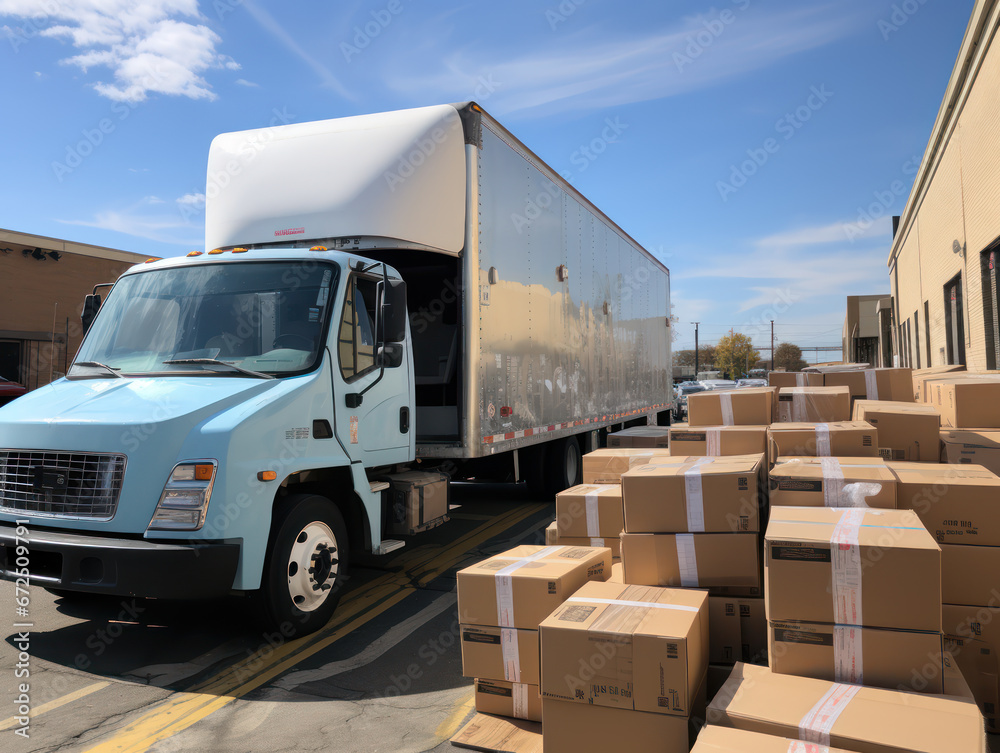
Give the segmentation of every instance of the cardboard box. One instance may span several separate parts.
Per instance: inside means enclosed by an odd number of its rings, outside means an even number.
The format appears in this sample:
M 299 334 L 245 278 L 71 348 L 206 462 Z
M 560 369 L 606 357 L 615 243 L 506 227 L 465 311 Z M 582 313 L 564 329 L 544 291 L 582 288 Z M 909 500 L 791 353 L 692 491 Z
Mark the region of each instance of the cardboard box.
M 541 698 L 538 685 L 533 685 L 486 679 L 476 679 L 474 684 L 475 690 L 474 697 L 475 707 L 478 712 L 537 722 L 542 722 Z
M 535 629 L 548 614 L 589 580 L 606 581 L 611 569 L 611 550 L 606 548 L 520 546 L 488 558 L 457 573 L 459 622 L 465 624 Z M 499 612 L 498 601 L 504 603 L 503 613 Z
M 757 535 L 753 533 L 626 534 L 622 535 L 622 558 L 625 582 L 632 584 L 667 587 L 706 588 L 718 595 L 760 596 L 761 585 Z M 739 589 L 737 593 L 721 591 L 725 588 Z
M 525 630 L 488 626 L 460 625 L 462 664 L 462 673 L 464 677 L 502 679 L 507 681 L 535 685 L 540 684 L 538 630 Z
M 912 370 L 907 368 L 877 368 L 848 371 L 831 371 L 824 374 L 824 386 L 847 386 L 852 398 L 862 399 L 913 402 L 913 392 Z
M 989 648 L 995 662 L 1000 665 L 1000 592 L 986 606 L 943 605 L 944 629 L 950 640 L 960 639 L 967 644 L 971 644 L 972 651 L 977 651 L 981 642 Z M 988 677 L 970 677 L 970 683 L 973 687 L 973 692 L 983 711 L 989 729 L 994 730 L 998 729 L 1000 709 L 1000 692 L 996 683 L 991 689 Z M 975 664 L 987 676 L 992 666 L 988 657 L 980 658 L 963 655 L 964 647 L 960 652 L 957 647 L 955 651 L 959 665 Z M 1000 669 L 994 671 L 1000 676 Z M 989 727 L 991 719 L 994 726 Z
M 828 423 L 801 423 L 793 422 L 772 424 L 768 431 L 768 445 L 769 461 L 774 464 L 781 456 L 850 457 L 871 457 L 878 456 L 877 431 L 871 424 L 863 421 L 849 421 Z
M 560 538 L 590 538 L 617 537 L 624 528 L 622 497 L 622 487 L 618 484 L 606 484 L 602 485 L 582 484 L 558 493 L 555 498 L 558 533 Z
M 670 427 L 670 439 L 673 452 L 679 455 L 696 456 L 728 456 L 766 453 L 767 426 L 739 426 L 693 427 L 686 424 L 678 424 Z
M 688 423 L 690 427 L 709 426 L 707 427 L 742 425 L 754 426 L 769 425 L 774 419 L 776 388 L 749 388 L 736 390 L 708 391 L 690 394 L 687 399 Z
M 777 421 L 783 423 L 793 422 L 798 423 L 816 423 L 845 422 L 851 420 L 851 399 L 847 387 L 796 387 L 779 389 Z
M 612 566 L 612 571 L 611 575 L 606 582 L 611 583 L 624 584 L 624 574 L 622 562 L 615 562 Z
M 823 508 L 819 507 L 773 507 L 765 538 L 766 615 L 771 622 L 800 621 L 941 632 L 941 550 L 912 511 Z M 626 559 L 626 577 L 630 570 Z
M 626 531 L 630 533 L 727 532 L 759 531 L 759 479 L 763 462 L 763 454 L 714 458 L 702 457 L 683 464 L 641 466 L 623 474 L 621 483 Z
M 710 725 L 703 728 L 691 753 L 847 753 L 842 749 L 810 747 L 801 742 L 787 738 L 723 727 Z
M 951 635 L 945 635 L 945 648 L 954 658 L 956 663 L 967 682 L 985 720 L 987 731 L 994 733 L 1000 730 L 998 726 L 997 710 L 1000 705 L 1000 696 L 998 680 L 998 667 L 996 650 L 984 640 Z M 948 606 L 945 606 L 945 629 L 948 630 Z
M 738 598 L 711 596 L 709 600 L 709 625 L 710 629 L 709 652 L 709 662 L 713 664 L 731 665 L 738 661 L 750 663 L 767 663 L 767 623 L 765 615 L 764 602 L 762 598 Z
M 940 543 L 991 546 L 1000 546 L 1000 478 L 982 466 L 964 465 L 960 466 L 935 464 L 893 462 L 887 464 L 897 479 L 897 508 L 914 510 L 931 535 Z
M 994 473 L 1000 475 L 1000 431 L 965 429 L 942 429 L 940 433 L 941 447 L 941 463 L 968 465 L 969 464 L 982 466 Z
M 781 458 L 769 473 L 769 498 L 771 506 L 846 507 L 866 506 L 881 509 L 896 509 L 896 478 L 880 458 L 828 458 Z
M 822 625 L 802 622 L 771 622 L 768 626 L 769 665 L 772 672 L 868 686 L 939 694 L 944 692 L 943 642 L 941 633 L 889 630 L 851 626 Z
M 912 375 L 912 381 L 914 397 L 914 401 L 919 403 L 926 402 L 927 396 L 925 386 L 928 381 L 965 371 L 965 365 L 957 364 L 959 365 L 948 365 L 918 369 L 913 370 Z
M 962 604 L 979 605 L 990 604 L 1000 592 L 1000 547 L 941 544 L 942 556 L 942 601 L 947 604 Z
M 688 751 L 701 725 L 704 714 L 695 714 L 690 718 L 569 702 L 543 697 L 543 753 L 584 753 L 588 751 Z
M 633 448 L 667 448 L 669 444 L 669 426 L 639 426 L 624 429 L 607 435 L 607 447 L 614 448 L 622 447 Z
M 739 663 L 721 690 L 708 706 L 708 724 L 809 741 L 865 753 L 900 753 L 905 750 L 926 753 L 985 753 L 986 745 L 981 715 L 974 702 L 955 698 L 833 683 L 827 681 L 773 673 L 768 668 Z
M 597 583 L 588 583 L 540 623 L 542 694 L 546 698 L 655 713 L 690 716 L 708 666 L 709 619 L 706 594 L 702 591 Z
M 768 373 L 768 386 L 780 388 L 785 387 L 824 386 L 824 379 L 822 374 L 806 372 L 786 372 L 772 371 Z
M 1000 376 L 994 375 L 967 376 L 934 381 L 932 391 L 933 397 L 932 404 L 941 411 L 942 426 L 957 428 L 1000 428 Z
M 619 535 L 611 537 L 556 537 L 552 543 L 559 545 L 574 547 L 607 548 L 611 550 L 612 560 L 612 565 L 621 562 L 621 544 Z
M 940 463 L 940 413 L 932 406 L 910 402 L 859 400 L 854 404 L 853 415 L 854 421 L 866 421 L 877 428 L 880 455 L 886 460 Z
M 657 460 L 670 460 L 670 450 L 658 449 L 612 448 L 600 448 L 582 456 L 582 479 L 584 484 L 611 484 L 620 483 L 620 475 L 631 468 L 651 463 Z
M 555 520 L 545 529 L 545 545 L 548 546 L 556 545 L 559 543 L 558 524 Z
M 449 477 L 443 473 L 432 471 L 409 471 L 390 475 L 387 479 L 390 483 L 390 496 L 391 502 L 389 514 L 387 532 L 394 534 L 413 534 L 440 523 L 449 510 Z

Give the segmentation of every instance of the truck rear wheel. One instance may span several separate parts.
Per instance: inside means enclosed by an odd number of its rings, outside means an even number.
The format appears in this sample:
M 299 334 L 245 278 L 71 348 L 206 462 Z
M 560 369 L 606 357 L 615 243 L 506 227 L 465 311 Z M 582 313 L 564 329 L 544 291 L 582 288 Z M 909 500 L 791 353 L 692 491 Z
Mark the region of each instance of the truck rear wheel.
M 546 454 L 546 479 L 548 496 L 553 498 L 557 493 L 573 486 L 580 482 L 582 463 L 582 457 L 578 439 L 574 436 L 570 436 L 551 443 Z
M 272 526 L 272 535 L 259 595 L 262 602 L 263 616 L 268 626 L 290 637 L 308 634 L 320 629 L 329 621 L 342 595 L 349 558 L 349 552 L 346 527 L 339 509 L 329 500 L 321 496 L 305 494 L 290 497 L 282 504 Z

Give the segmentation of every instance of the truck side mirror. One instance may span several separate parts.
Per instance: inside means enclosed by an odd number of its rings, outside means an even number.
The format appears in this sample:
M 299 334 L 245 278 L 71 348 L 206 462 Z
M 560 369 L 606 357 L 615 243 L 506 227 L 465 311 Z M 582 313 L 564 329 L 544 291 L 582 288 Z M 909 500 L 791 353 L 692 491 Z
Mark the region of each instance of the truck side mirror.
M 384 295 L 382 307 L 383 325 L 384 338 L 386 343 L 397 343 L 405 341 L 407 321 L 406 283 L 401 280 L 388 280 Z
M 82 326 L 84 336 L 88 332 L 101 306 L 102 300 L 100 294 L 90 294 L 85 297 L 84 306 L 81 315 Z

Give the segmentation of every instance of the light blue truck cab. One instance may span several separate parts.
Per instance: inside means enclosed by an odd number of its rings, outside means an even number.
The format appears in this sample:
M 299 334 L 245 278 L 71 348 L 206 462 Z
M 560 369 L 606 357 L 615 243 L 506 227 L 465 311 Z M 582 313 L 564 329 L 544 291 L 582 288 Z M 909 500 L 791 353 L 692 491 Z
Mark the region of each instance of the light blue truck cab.
M 8 578 L 16 573 L 15 525 L 29 529 L 32 584 L 58 590 L 170 598 L 215 597 L 235 591 L 256 592 L 270 623 L 304 633 L 322 626 L 334 611 L 350 550 L 378 551 L 382 540 L 382 502 L 368 475 L 414 459 L 412 356 L 409 348 L 404 285 L 392 267 L 320 247 L 201 252 L 135 266 L 117 281 L 97 315 L 66 377 L 10 403 L 0 414 L 0 462 L 4 491 L 0 519 L 0 568 Z

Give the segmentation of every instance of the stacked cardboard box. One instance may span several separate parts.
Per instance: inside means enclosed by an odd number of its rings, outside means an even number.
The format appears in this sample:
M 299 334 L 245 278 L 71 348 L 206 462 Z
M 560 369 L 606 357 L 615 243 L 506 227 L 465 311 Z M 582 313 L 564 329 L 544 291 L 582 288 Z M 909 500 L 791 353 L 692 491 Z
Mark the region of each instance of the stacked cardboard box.
M 768 426 L 691 426 L 687 424 L 675 424 L 669 429 L 672 454 L 684 456 L 723 456 L 753 454 L 766 452 Z
M 620 561 L 621 544 L 620 535 L 624 529 L 621 484 L 606 484 L 600 485 L 582 484 L 556 494 L 556 509 L 555 534 L 551 542 L 547 536 L 546 543 L 561 544 L 575 546 L 609 547 L 612 551 L 613 561 Z
M 809 746 L 803 742 L 756 732 L 750 732 L 739 729 L 709 725 L 702 730 L 691 753 L 848 753 L 842 749 L 836 748 Z
M 925 386 L 928 393 L 925 401 L 939 410 L 941 414 L 942 426 L 956 428 L 975 428 L 979 429 L 1000 428 L 1000 374 L 963 374 L 958 376 L 928 380 Z
M 950 696 L 922 695 L 901 691 L 835 683 L 824 680 L 775 673 L 768 668 L 739 664 L 708 707 L 707 722 L 711 725 L 802 741 L 801 745 L 792 744 L 778 750 L 809 750 L 809 744 L 866 753 L 899 753 L 904 750 L 923 753 L 986 753 L 986 743 L 981 716 L 974 702 L 963 693 Z M 773 748 L 737 747 L 739 751 L 769 751 Z
M 853 415 L 854 421 L 866 421 L 877 428 L 880 455 L 887 460 L 940 463 L 940 431 L 941 417 L 939 411 L 932 406 L 909 402 L 860 400 L 855 403 Z
M 786 372 L 772 371 L 768 373 L 768 386 L 780 388 L 785 387 L 824 386 L 823 374 L 804 372 Z
M 926 402 L 926 391 L 925 386 L 928 381 L 951 375 L 955 376 L 957 372 L 965 372 L 965 365 L 948 365 L 944 366 L 930 367 L 912 370 L 912 380 L 914 397 L 914 401 L 919 403 Z
M 669 444 L 669 427 L 663 426 L 639 426 L 624 429 L 613 433 L 609 433 L 607 437 L 607 446 L 611 448 L 667 448 Z
M 777 389 L 772 387 L 692 393 L 688 398 L 688 422 L 691 427 L 742 426 L 766 426 L 775 420 Z
M 987 641 L 965 636 L 953 635 L 946 635 L 945 640 L 946 649 L 954 658 L 957 666 L 970 686 L 970 691 L 977 702 L 983 715 L 987 731 L 994 733 L 1000 732 L 1000 721 L 997 716 L 1000 705 L 1000 685 L 998 685 L 998 664 L 996 650 Z M 971 626 L 959 611 L 954 628 L 963 629 Z M 949 618 L 951 614 L 949 606 L 944 605 L 945 630 L 949 630 Z
M 865 457 L 851 458 L 831 457 L 805 458 L 779 458 L 769 473 L 769 500 L 771 507 L 803 506 L 808 507 L 866 507 L 886 509 L 896 509 L 896 477 L 880 457 Z
M 850 421 L 826 423 L 797 423 L 793 422 L 773 424 L 768 430 L 768 450 L 770 463 L 776 463 L 779 457 L 862 457 L 878 455 L 878 437 L 876 428 L 864 421 Z
M 823 423 L 851 421 L 851 396 L 847 387 L 789 387 L 779 389 L 778 400 L 777 421 L 784 423 L 792 422 L 799 423 L 819 422 Z
M 541 650 L 541 687 L 544 722 L 544 750 L 549 751 L 602 749 L 595 741 L 606 738 L 620 748 L 623 738 L 640 746 L 633 749 L 688 750 L 692 721 L 703 718 L 709 637 L 707 595 L 700 591 L 644 587 L 607 583 L 588 583 L 544 620 L 539 627 Z
M 662 459 L 670 459 L 670 449 L 654 448 L 601 448 L 585 454 L 582 459 L 582 480 L 584 484 L 615 484 L 620 483 L 620 475 L 631 468 L 655 462 Z
M 941 429 L 940 436 L 942 448 L 941 453 L 941 462 L 951 464 L 969 464 L 982 466 L 994 473 L 1000 474 L 1000 430 L 952 429 Z
M 913 387 L 912 370 L 908 368 L 877 368 L 873 369 L 863 368 L 853 369 L 842 367 L 832 367 L 823 373 L 824 386 L 844 386 L 849 388 L 852 400 L 862 399 L 913 402 Z
M 605 581 L 611 573 L 611 552 L 608 548 L 520 546 L 459 571 L 457 575 L 459 615 L 464 676 L 475 677 L 475 702 L 478 711 L 541 722 L 540 680 L 538 661 L 538 624 L 588 581 Z
M 759 596 L 761 583 L 758 547 L 760 524 L 760 479 L 764 462 L 763 454 L 741 456 L 687 458 L 685 462 L 638 467 L 621 476 L 626 529 L 622 536 L 622 557 L 625 581 L 630 584 L 710 588 L 716 595 Z
M 941 550 L 912 511 L 810 507 L 774 507 L 765 537 L 765 598 L 768 623 L 770 668 L 776 673 L 889 688 L 900 687 L 934 693 L 943 693 L 943 647 L 941 627 Z

